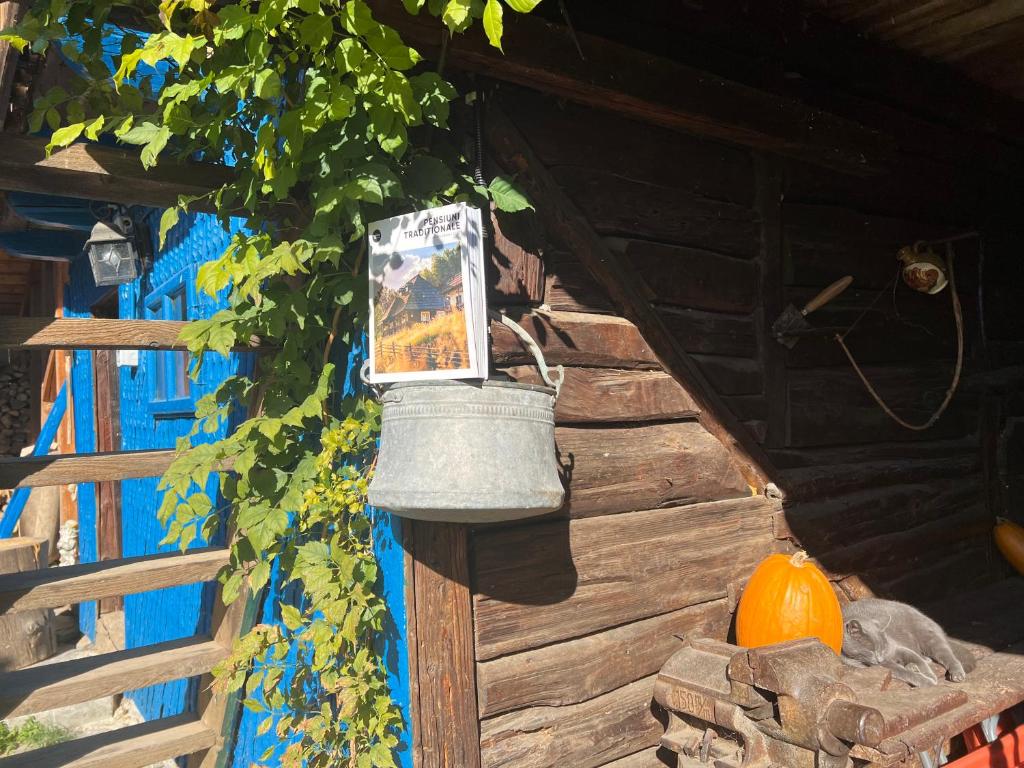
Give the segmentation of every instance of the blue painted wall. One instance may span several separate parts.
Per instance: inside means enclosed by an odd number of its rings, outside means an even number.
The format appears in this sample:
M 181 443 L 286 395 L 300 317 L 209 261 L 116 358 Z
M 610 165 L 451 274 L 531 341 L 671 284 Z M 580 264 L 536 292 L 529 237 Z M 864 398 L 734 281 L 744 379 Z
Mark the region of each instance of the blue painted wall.
M 121 366 L 120 373 L 122 446 L 124 450 L 174 448 L 178 437 L 186 435 L 192 427 L 195 401 L 202 395 L 213 391 L 226 377 L 238 371 L 244 363 L 236 354 L 226 359 L 218 355 L 207 356 L 198 381 L 189 383 L 187 397 L 165 400 L 155 381 L 160 368 L 182 363 L 173 352 L 140 351 L 138 367 Z M 222 307 L 222 302 L 195 291 L 195 277 L 199 265 L 220 255 L 230 238 L 212 215 L 201 214 L 185 217 L 169 234 L 164 248 L 156 254 L 152 269 L 141 278 L 119 288 L 119 316 L 128 319 L 162 319 L 161 297 L 181 289 L 187 300 L 187 319 L 207 318 Z M 188 585 L 125 597 L 126 647 L 135 647 L 207 632 L 213 593 L 212 585 Z M 129 557 L 176 549 L 174 545 L 159 545 L 165 533 L 156 516 L 161 498 L 156 477 L 122 481 L 122 531 L 124 556 Z M 177 714 L 194 706 L 196 682 L 174 681 L 128 693 L 147 720 Z M 212 476 L 205 491 L 216 500 L 217 481 Z M 211 435 L 202 434 L 198 439 L 213 440 L 226 436 L 224 428 Z M 201 540 L 191 546 L 203 546 Z
M 76 452 L 81 453 L 96 451 L 96 444 L 93 383 L 93 351 L 73 351 L 72 356 L 71 385 Z M 98 288 L 94 283 L 88 259 L 78 258 L 71 263 L 69 281 L 64 293 L 64 315 L 70 318 L 86 318 L 91 316 L 91 307 L 109 293 L 110 288 Z M 97 499 L 95 483 L 80 483 L 77 487 L 79 538 L 78 547 L 80 562 L 95 562 L 97 558 Z M 79 605 L 79 619 L 82 632 L 94 639 L 97 614 L 95 601 Z

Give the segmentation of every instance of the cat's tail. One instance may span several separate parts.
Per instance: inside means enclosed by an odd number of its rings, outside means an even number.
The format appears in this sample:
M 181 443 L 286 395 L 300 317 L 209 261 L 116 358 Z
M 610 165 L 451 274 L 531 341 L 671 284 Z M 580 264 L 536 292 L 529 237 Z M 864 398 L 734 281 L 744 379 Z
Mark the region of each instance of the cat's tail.
M 965 672 L 969 673 L 976 667 L 977 663 L 976 659 L 972 652 L 964 645 L 955 641 L 951 641 L 950 644 L 955 655 L 962 665 Z

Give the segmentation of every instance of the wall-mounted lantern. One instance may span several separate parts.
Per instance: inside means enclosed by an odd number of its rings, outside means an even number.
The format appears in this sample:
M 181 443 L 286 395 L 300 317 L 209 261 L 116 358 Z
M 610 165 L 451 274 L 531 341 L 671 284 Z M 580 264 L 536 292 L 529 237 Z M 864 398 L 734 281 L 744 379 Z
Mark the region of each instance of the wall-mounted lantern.
M 97 221 L 85 246 L 97 287 L 123 284 L 133 281 L 139 274 L 139 251 L 135 237 L 135 227 L 131 218 L 123 212 L 118 212 L 113 218 L 113 222 Z

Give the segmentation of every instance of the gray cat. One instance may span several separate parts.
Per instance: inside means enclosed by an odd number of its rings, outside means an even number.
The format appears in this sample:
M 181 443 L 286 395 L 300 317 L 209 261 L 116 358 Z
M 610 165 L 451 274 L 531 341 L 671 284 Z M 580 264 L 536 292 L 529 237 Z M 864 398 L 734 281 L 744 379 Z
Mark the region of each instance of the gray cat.
M 892 671 L 894 677 L 917 687 L 935 685 L 938 681 L 930 666 L 929 659 L 933 659 L 946 668 L 948 678 L 954 682 L 962 682 L 975 665 L 974 656 L 963 647 L 952 645 L 943 629 L 934 621 L 912 606 L 900 602 L 869 598 L 850 603 L 843 609 L 844 627 L 842 654 L 844 661 L 854 666 L 882 666 Z

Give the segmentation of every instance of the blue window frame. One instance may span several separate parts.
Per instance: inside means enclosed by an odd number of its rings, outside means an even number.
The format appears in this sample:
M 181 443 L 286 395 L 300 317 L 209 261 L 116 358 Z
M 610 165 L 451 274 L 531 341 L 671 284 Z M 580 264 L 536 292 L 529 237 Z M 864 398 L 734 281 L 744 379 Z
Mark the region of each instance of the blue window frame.
M 194 412 L 194 401 L 191 394 L 191 382 L 189 378 L 189 353 L 185 351 L 150 351 L 150 383 L 149 411 L 155 415 L 176 416 L 192 416 Z M 180 321 L 187 320 L 190 303 L 191 283 L 186 270 L 154 289 L 146 298 L 147 315 L 150 319 Z

